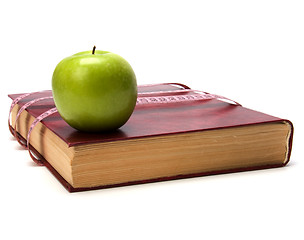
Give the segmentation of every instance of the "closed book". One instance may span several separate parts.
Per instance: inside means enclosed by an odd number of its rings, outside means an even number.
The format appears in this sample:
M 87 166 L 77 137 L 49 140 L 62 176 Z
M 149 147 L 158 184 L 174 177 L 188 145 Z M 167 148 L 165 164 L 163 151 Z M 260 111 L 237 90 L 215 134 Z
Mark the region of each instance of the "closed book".
M 198 92 L 182 84 L 174 83 L 138 86 L 138 93 L 153 99 L 164 95 L 174 97 L 189 95 L 189 101 L 175 101 L 164 103 L 159 102 L 143 104 L 137 104 L 132 115 L 126 124 L 116 131 L 95 133 L 81 132 L 69 126 L 57 112 L 38 122 L 31 132 L 30 141 L 30 149 L 43 165 L 48 168 L 67 190 L 71 192 L 169 180 L 223 173 L 262 169 L 285 166 L 289 162 L 292 144 L 293 128 L 291 121 L 252 110 L 236 104 L 218 99 L 191 100 L 190 96 Z M 46 111 L 55 107 L 53 99 L 51 91 L 42 91 L 30 95 L 21 99 L 14 107 L 11 112 L 11 130 L 16 131 L 16 136 L 22 141 L 26 140 L 31 123 L 40 115 Z M 15 122 L 18 110 L 27 103 L 38 98 L 46 98 L 26 108 Z M 9 94 L 12 101 L 23 94 Z

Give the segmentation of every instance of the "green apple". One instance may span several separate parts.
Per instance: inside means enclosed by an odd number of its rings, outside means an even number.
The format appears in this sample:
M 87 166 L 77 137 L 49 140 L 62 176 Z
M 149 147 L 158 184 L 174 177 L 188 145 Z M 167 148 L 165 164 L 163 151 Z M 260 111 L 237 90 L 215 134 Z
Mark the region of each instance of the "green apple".
M 75 54 L 62 60 L 55 68 L 52 79 L 52 86 L 54 101 L 59 113 L 66 122 L 71 126 L 82 131 L 108 131 L 117 129 L 126 123 L 130 117 L 136 104 L 137 96 L 137 88 L 136 77 L 132 68 L 128 62 L 120 56 L 111 52 L 96 50 L 94 45 L 93 51 L 86 51 Z

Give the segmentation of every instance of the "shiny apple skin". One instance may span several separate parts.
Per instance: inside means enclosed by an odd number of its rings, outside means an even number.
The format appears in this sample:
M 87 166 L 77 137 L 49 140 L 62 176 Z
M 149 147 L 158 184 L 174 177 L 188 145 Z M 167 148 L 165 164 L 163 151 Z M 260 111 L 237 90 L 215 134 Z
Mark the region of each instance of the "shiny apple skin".
M 80 52 L 64 59 L 57 65 L 54 71 L 52 79 L 52 86 L 54 101 L 60 115 L 69 125 L 81 131 L 97 132 L 102 131 L 111 131 L 119 128 L 127 122 L 131 115 L 136 104 L 137 96 L 137 86 L 135 73 L 129 63 L 119 55 L 104 51 L 96 50 L 94 54 L 90 51 Z

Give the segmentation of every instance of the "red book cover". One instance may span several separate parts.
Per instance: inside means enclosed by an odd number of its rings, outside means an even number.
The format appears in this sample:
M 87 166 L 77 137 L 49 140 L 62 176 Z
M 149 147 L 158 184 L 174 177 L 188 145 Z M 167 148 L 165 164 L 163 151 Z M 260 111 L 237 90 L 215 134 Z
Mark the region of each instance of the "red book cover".
M 171 134 L 192 132 L 240 126 L 271 122 L 278 122 L 285 121 L 289 123 L 291 127 L 291 133 L 289 139 L 289 148 L 291 149 L 293 129 L 292 124 L 289 120 L 278 118 L 231 103 L 217 99 L 210 99 L 208 100 L 179 102 L 175 102 L 163 104 L 161 103 L 137 105 L 131 117 L 126 124 L 116 131 L 105 133 L 87 133 L 76 130 L 71 127 L 60 117 L 59 113 L 54 114 L 41 121 L 45 126 L 70 146 L 102 142 L 124 140 Z M 166 84 L 139 86 L 138 89 L 139 94 L 143 94 L 150 97 L 155 97 L 164 95 L 169 96 L 188 95 L 195 94 L 196 90 L 190 90 L 186 85 L 174 83 L 175 84 Z M 61 177 L 44 158 L 44 164 L 70 192 L 118 186 L 148 182 L 152 182 L 173 179 L 206 175 L 212 173 L 203 173 L 184 176 L 174 176 L 166 178 L 155 179 L 151 179 L 129 183 L 118 184 L 111 186 L 103 186 L 83 189 L 79 188 L 75 189 Z M 25 110 L 33 116 L 37 117 L 44 112 L 55 107 L 53 99 L 46 99 L 30 106 Z M 32 94 L 17 103 L 21 107 L 28 102 L 34 99 L 52 95 L 52 91 L 45 91 Z M 23 94 L 10 94 L 9 97 L 13 100 Z M 251 169 L 234 169 L 226 172 L 242 171 Z M 270 167 L 279 167 L 277 166 L 267 166 Z M 189 91 L 182 91 L 187 89 Z M 288 158 L 290 157 L 290 152 Z

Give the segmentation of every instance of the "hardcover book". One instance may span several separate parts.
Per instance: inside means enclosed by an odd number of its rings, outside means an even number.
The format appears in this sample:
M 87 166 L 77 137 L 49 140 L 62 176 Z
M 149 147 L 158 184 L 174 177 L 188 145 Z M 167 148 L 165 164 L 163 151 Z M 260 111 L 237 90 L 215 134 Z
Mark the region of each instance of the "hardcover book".
M 182 84 L 174 83 L 138 86 L 139 94 L 149 97 L 150 103 L 142 104 L 137 104 L 131 117 L 126 124 L 116 131 L 99 133 L 88 133 L 75 130 L 66 123 L 57 112 L 38 122 L 31 132 L 30 143 L 30 150 L 40 163 L 48 168 L 67 190 L 71 192 L 169 180 L 223 173 L 262 169 L 285 166 L 289 162 L 291 153 L 293 130 L 292 123 L 288 120 L 275 117 L 256 111 L 245 108 L 240 105 L 214 98 L 190 100 L 197 92 Z M 30 127 L 37 117 L 48 110 L 55 107 L 51 91 L 45 91 L 30 94 L 22 99 L 12 108 L 10 130 L 15 133 L 20 142 L 26 141 Z M 165 96 L 174 99 L 179 98 L 184 99 L 188 96 L 188 101 L 172 101 L 165 104 L 157 101 L 153 103 L 153 98 L 162 100 Z M 16 117 L 20 108 L 29 102 L 38 98 L 45 98 L 28 107 L 21 113 L 16 122 Z M 14 100 L 24 94 L 10 94 L 9 97 Z

